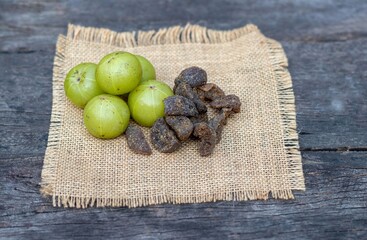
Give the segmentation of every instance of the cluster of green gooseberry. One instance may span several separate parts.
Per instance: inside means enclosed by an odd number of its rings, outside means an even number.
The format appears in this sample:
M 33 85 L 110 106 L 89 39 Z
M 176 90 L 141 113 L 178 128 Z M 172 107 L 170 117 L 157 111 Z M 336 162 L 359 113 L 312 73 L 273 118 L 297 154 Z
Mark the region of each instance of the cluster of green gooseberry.
M 107 139 L 116 137 L 122 134 L 126 129 L 129 123 L 131 116 L 139 125 L 147 127 L 151 127 L 157 119 L 164 116 L 164 105 L 163 100 L 168 97 L 173 95 L 171 88 L 165 83 L 156 80 L 156 75 L 155 70 L 151 62 L 144 57 L 126 52 L 118 51 L 109 54 L 103 57 L 98 64 L 92 63 L 82 63 L 72 68 L 66 76 L 64 83 L 65 94 L 72 103 L 77 106 L 84 109 L 83 115 L 84 123 L 88 131 L 95 137 Z M 124 99 L 127 99 L 128 105 Z

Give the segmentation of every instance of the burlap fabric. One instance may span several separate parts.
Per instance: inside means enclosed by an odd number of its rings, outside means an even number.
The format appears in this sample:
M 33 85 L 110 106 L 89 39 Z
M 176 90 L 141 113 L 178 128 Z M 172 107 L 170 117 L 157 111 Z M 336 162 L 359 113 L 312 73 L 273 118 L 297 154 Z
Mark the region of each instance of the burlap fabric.
M 252 25 L 229 31 L 217 31 L 194 25 L 178 26 L 157 31 L 117 33 L 106 29 L 87 28 L 73 25 L 69 25 L 67 36 L 59 36 L 57 44 L 53 77 L 53 103 L 50 129 L 42 176 L 42 193 L 52 196 L 54 206 L 78 207 L 98 206 L 123 206 L 134 207 L 165 203 L 194 203 L 224 200 L 244 200 L 267 199 L 271 193 L 272 198 L 289 199 L 293 198 L 292 189 L 305 190 L 300 153 L 298 149 L 298 136 L 296 130 L 295 109 L 291 78 L 287 70 L 287 59 L 280 43 L 263 36 L 256 26 Z M 242 112 L 230 118 L 224 132 L 222 140 L 210 157 L 200 157 L 197 150 L 196 142 L 186 142 L 178 152 L 166 154 L 155 151 L 151 156 L 138 155 L 129 150 L 124 135 L 112 140 L 101 140 L 93 137 L 88 133 L 83 124 L 82 110 L 72 105 L 64 95 L 63 84 L 66 73 L 74 66 L 82 62 L 98 62 L 104 55 L 117 50 L 122 50 L 145 56 L 155 65 L 158 79 L 172 86 L 175 78 L 184 68 L 195 65 L 204 68 L 208 74 L 208 81 L 218 84 L 228 94 L 237 94 L 242 102 Z M 146 138 L 150 132 L 145 129 Z

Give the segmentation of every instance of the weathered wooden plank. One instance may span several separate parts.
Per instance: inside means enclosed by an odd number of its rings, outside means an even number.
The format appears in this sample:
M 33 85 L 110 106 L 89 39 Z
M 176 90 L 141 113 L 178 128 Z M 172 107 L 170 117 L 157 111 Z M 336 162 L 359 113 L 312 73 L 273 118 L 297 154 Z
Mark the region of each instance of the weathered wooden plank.
M 132 209 L 122 208 L 90 209 L 81 210 L 73 209 L 60 209 L 51 207 L 49 200 L 41 198 L 38 192 L 42 162 L 42 157 L 1 159 L 0 186 L 3 186 L 0 197 L 0 238 L 12 237 L 23 239 L 45 239 L 51 236 L 55 239 L 78 238 L 118 238 L 125 237 L 131 239 L 181 239 L 185 238 L 206 239 L 224 239 L 229 237 L 235 239 L 272 237 L 286 239 L 331 239 L 362 238 L 367 235 L 367 217 L 366 213 L 367 187 L 367 164 L 365 160 L 367 156 L 366 152 L 349 152 L 345 153 L 325 152 L 308 152 L 303 154 L 307 192 L 297 192 L 295 200 L 287 201 L 270 200 L 266 201 L 236 202 L 222 202 L 203 204 L 171 205 L 160 205 L 144 208 Z
M 53 52 L 40 52 L 29 54 L 0 54 L 0 71 L 2 74 L 0 88 L 0 159 L 6 157 L 15 156 L 13 157 L 26 156 L 43 155 L 46 148 L 51 109 L 52 93 L 52 72 Z
M 39 0 L 35 1 L 0 1 L 1 12 L 0 51 L 11 52 L 23 51 L 27 52 L 42 49 L 53 49 L 56 36 L 64 32 L 68 22 L 89 26 L 102 27 L 107 27 L 117 31 L 130 31 L 140 29 L 147 30 L 179 24 L 183 25 L 188 22 L 201 24 L 212 28 L 227 29 L 238 27 L 250 22 L 258 25 L 267 36 L 280 40 L 289 41 L 306 41 L 317 42 L 340 41 L 367 36 L 366 21 L 367 3 L 362 0 L 354 0 L 344 1 L 340 0 L 328 1 L 321 0 L 303 1 L 274 0 L 257 2 L 237 0 L 228 1 L 214 0 L 206 2 L 196 0 L 190 1 L 184 1 L 158 0 L 153 3 L 143 0 L 125 1 L 113 0 L 103 3 L 96 1 L 54 1 Z
M 298 130 L 300 133 L 300 143 L 302 149 L 323 149 L 321 148 L 334 149 L 347 147 L 367 149 L 367 67 L 367 49 L 362 46 L 367 45 L 367 38 L 352 40 L 341 42 L 320 43 L 288 42 L 282 42 L 289 59 L 289 69 L 292 76 L 296 99 Z

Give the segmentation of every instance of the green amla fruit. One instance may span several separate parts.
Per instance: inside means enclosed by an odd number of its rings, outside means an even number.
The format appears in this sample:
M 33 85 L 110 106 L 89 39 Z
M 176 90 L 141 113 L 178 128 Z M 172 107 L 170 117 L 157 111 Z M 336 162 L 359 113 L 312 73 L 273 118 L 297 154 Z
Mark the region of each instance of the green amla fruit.
M 123 133 L 126 129 L 129 123 L 130 117 L 130 113 L 128 105 L 119 97 L 107 94 L 103 94 L 93 98 L 93 99 L 89 101 L 84 110 L 84 123 L 89 133 L 98 138 L 108 139 L 117 137 Z
M 156 78 L 156 74 L 155 69 L 151 62 L 144 57 L 139 55 L 135 55 L 138 59 L 141 65 L 142 71 L 142 75 L 141 82 L 143 82 L 149 80 L 155 80 Z
M 142 83 L 133 91 L 129 94 L 128 103 L 131 113 L 133 119 L 139 124 L 146 127 L 151 127 L 157 119 L 164 116 L 164 104 L 163 100 L 168 97 L 173 95 L 173 92 L 170 87 L 166 84 L 160 81 L 153 80 L 149 80 Z
M 81 63 L 70 70 L 66 76 L 64 83 L 64 87 L 65 93 L 68 98 L 72 103 L 81 108 L 84 108 L 87 103 L 91 99 L 96 96 L 104 93 L 97 83 L 95 77 L 95 72 L 97 65 L 93 63 Z
M 137 57 L 131 53 L 120 51 L 109 54 L 103 57 L 100 61 L 97 66 L 96 73 L 96 78 L 97 82 L 101 89 L 107 93 L 114 95 L 121 95 L 127 93 L 131 91 L 137 87 L 141 80 L 142 74 L 142 70 L 141 65 Z

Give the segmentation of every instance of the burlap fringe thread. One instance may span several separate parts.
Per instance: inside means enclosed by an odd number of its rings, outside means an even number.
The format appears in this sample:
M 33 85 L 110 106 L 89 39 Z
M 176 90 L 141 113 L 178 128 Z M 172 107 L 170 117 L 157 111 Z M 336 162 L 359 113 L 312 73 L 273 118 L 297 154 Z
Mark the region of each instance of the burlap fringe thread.
M 54 60 L 53 79 L 54 79 L 52 112 L 47 151 L 56 153 L 59 149 L 58 143 L 60 135 L 61 119 L 62 110 L 57 103 L 60 101 L 63 90 L 63 79 L 65 75 L 62 71 L 66 39 L 97 42 L 122 47 L 131 47 L 168 44 L 197 43 L 212 44 L 232 41 L 248 33 L 255 31 L 260 32 L 256 26 L 250 24 L 240 28 L 228 31 L 216 31 L 201 26 L 188 24 L 184 27 L 178 26 L 151 31 L 126 32 L 118 33 L 107 29 L 89 28 L 69 24 L 67 37 L 59 35 L 56 50 L 56 55 Z M 57 159 L 45 158 L 42 174 L 42 184 L 41 191 L 43 195 L 52 196 L 54 206 L 84 208 L 89 206 L 104 207 L 110 206 L 115 207 L 125 206 L 130 207 L 140 207 L 154 204 L 171 203 L 175 204 L 225 201 L 267 200 L 270 194 L 274 199 L 294 199 L 292 190 L 283 190 L 261 191 L 246 190 L 237 192 L 200 195 L 193 197 L 163 195 L 136 199 L 127 199 L 123 197 L 117 199 L 113 198 L 94 198 L 86 196 L 82 197 L 56 195 L 53 188 L 57 163 Z M 265 38 L 271 53 L 270 59 L 276 75 L 279 104 L 284 132 L 284 144 L 287 157 L 290 163 L 290 174 L 294 179 L 290 182 L 295 185 L 299 178 L 303 180 L 301 159 L 296 128 L 296 119 L 295 102 L 291 78 L 287 69 L 288 63 L 283 49 L 279 43 L 273 40 Z M 56 154 L 46 154 L 51 157 Z

